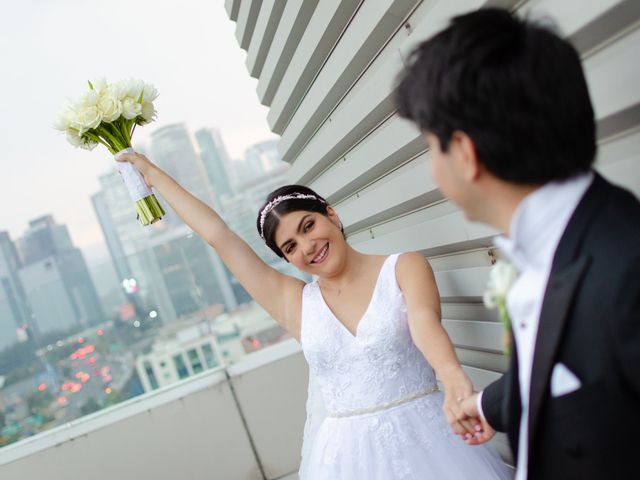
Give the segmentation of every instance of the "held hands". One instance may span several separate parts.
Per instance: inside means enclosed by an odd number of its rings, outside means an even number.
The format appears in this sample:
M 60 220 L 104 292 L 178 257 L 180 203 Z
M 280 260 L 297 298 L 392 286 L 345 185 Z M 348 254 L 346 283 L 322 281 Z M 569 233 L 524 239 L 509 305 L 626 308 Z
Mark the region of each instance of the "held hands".
M 445 395 L 443 409 L 448 422 L 455 433 L 467 441 L 481 434 L 482 427 L 481 422 L 477 415 L 468 415 L 462 408 L 464 400 L 473 396 L 473 385 L 462 369 L 460 369 L 443 380 Z
M 473 394 L 465 398 L 460 402 L 459 407 L 460 407 L 456 419 L 459 422 L 472 419 L 476 421 L 480 428 L 476 427 L 476 432 L 472 435 L 466 434 L 462 436 L 468 445 L 479 445 L 487 442 L 492 439 L 496 432 L 482 417 L 479 413 L 477 403 L 478 393 L 473 393 Z

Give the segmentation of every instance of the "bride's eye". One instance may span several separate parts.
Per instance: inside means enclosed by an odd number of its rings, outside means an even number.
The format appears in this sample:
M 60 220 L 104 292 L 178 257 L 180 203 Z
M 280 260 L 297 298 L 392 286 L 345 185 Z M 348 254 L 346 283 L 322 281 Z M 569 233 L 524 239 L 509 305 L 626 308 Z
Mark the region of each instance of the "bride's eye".
M 285 253 L 290 254 L 294 250 L 295 244 L 289 244 L 285 249 Z
M 307 232 L 313 228 L 314 223 L 312 220 L 305 225 L 304 231 Z

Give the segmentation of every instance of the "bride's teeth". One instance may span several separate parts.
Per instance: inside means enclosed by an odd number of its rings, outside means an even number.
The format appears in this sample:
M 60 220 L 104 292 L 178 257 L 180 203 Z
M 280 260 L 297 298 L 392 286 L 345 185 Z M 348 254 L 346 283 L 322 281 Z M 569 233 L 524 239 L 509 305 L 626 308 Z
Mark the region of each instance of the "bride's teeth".
M 318 255 L 313 258 L 312 263 L 317 263 L 318 260 L 324 258 L 326 254 L 328 247 L 328 245 L 325 245 L 321 250 Z

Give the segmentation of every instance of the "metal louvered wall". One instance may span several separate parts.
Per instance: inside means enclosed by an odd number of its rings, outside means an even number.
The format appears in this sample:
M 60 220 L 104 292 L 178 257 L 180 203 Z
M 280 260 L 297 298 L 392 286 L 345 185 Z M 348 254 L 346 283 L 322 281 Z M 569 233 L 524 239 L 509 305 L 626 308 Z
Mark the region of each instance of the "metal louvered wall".
M 518 10 L 535 18 L 550 16 L 581 53 L 598 122 L 599 153 L 597 169 L 608 178 L 640 195 L 640 38 L 640 3 L 636 0 L 496 0 L 492 1 L 470 0 L 227 0 L 224 5 L 230 18 L 237 23 L 236 34 L 240 46 L 247 51 L 247 67 L 250 75 L 259 79 L 257 91 L 260 102 L 270 107 L 268 122 L 273 132 L 281 135 L 279 146 L 283 159 L 291 164 L 290 182 L 307 184 L 324 196 L 337 208 L 352 245 L 363 252 L 388 253 L 413 250 L 425 254 L 435 270 L 443 305 L 443 321 L 456 346 L 458 354 L 478 389 L 500 376 L 507 363 L 501 352 L 501 327 L 492 312 L 486 311 L 480 301 L 492 260 L 492 237 L 496 232 L 484 226 L 468 222 L 459 210 L 443 197 L 425 167 L 429 154 L 417 129 L 396 115 L 391 97 L 395 80 L 413 47 L 445 26 L 453 15 L 492 5 Z M 502 453 L 507 451 L 503 437 L 496 442 Z

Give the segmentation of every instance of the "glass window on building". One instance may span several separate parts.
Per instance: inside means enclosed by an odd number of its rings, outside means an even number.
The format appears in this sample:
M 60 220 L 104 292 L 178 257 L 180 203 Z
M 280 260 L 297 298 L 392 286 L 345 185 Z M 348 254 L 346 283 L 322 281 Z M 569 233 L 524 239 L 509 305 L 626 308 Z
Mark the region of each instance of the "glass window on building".
M 218 363 L 215 356 L 211 345 L 207 343 L 201 345 L 206 364 L 208 368 L 214 368 L 218 366 Z
M 158 388 L 159 386 L 155 373 L 152 366 L 149 361 L 144 361 L 143 366 L 151 387 L 154 390 Z
M 192 369 L 194 373 L 195 374 L 199 373 L 203 371 L 203 366 L 201 362 L 200 358 L 195 348 L 187 351 L 188 356 Z
M 177 355 L 173 356 L 173 361 L 180 379 L 183 379 L 189 376 L 189 373 L 186 365 L 182 357 L 182 355 Z

